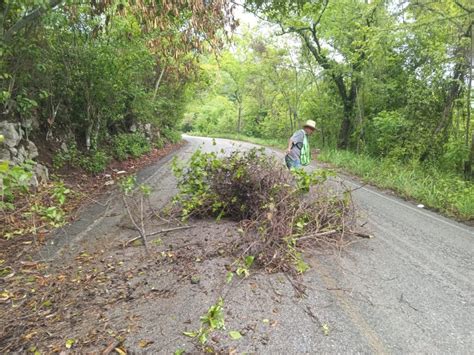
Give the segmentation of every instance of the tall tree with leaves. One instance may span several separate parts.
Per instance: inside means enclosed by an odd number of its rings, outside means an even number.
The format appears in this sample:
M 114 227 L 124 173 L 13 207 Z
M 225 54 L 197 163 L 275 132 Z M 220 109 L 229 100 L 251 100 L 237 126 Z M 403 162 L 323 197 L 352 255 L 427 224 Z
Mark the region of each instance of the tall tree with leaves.
M 263 14 L 267 18 L 280 26 L 282 33 L 293 33 L 299 37 L 310 54 L 336 86 L 339 97 L 341 101 L 344 113 L 339 132 L 339 147 L 348 149 L 350 142 L 350 137 L 353 130 L 354 113 L 357 96 L 357 88 L 361 85 L 362 73 L 368 57 L 368 43 L 371 34 L 370 30 L 377 17 L 377 11 L 380 6 L 379 1 L 371 4 L 363 2 L 322 0 L 317 2 L 300 0 L 296 1 L 280 1 L 248 0 L 245 5 L 254 12 Z

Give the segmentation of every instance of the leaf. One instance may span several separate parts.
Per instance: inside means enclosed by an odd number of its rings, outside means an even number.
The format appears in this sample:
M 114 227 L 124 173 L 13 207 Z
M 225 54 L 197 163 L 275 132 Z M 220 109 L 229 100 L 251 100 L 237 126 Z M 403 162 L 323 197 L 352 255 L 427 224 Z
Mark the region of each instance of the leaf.
M 125 355 L 127 354 L 125 350 L 119 347 L 116 347 L 114 350 L 120 355 Z
M 8 292 L 10 291 L 5 290 L 4 291 L 0 291 L 0 301 L 5 301 L 12 297 L 11 293 Z
M 247 256 L 245 259 L 245 266 L 248 268 L 250 268 L 253 264 L 255 257 L 253 256 Z
M 76 342 L 76 340 L 71 338 L 69 340 L 68 338 L 65 344 L 66 348 L 68 349 L 72 348 L 72 347 Z
M 228 271 L 230 272 L 227 272 L 226 278 L 226 282 L 227 284 L 231 282 L 233 278 L 234 274 L 235 273 Z
M 174 355 L 182 355 L 186 352 L 185 351 L 184 349 L 177 349 L 176 351 L 175 349 Z
M 234 340 L 240 340 L 238 339 L 242 338 L 242 336 L 240 332 L 238 331 L 229 331 L 229 336 Z
M 145 348 L 150 345 L 154 343 L 154 341 L 152 341 L 143 339 L 139 341 L 139 345 L 141 348 Z
M 9 164 L 8 161 L 0 161 L 0 172 L 7 172 L 9 168 Z
M 199 333 L 195 331 L 191 331 L 193 332 L 183 332 L 183 335 L 190 337 L 195 338 Z
M 50 307 L 52 306 L 52 302 L 51 300 L 47 300 L 43 302 L 42 305 L 42 306 L 46 307 Z M 70 338 L 68 341 L 71 340 Z M 74 341 L 73 338 L 72 340 Z
M 208 337 L 208 333 L 205 331 L 204 331 L 200 333 L 198 339 L 201 344 L 205 344 L 207 341 Z
M 325 336 L 328 336 L 329 334 L 329 330 L 330 332 L 328 324 L 327 325 L 326 323 L 322 325 L 322 330 Z

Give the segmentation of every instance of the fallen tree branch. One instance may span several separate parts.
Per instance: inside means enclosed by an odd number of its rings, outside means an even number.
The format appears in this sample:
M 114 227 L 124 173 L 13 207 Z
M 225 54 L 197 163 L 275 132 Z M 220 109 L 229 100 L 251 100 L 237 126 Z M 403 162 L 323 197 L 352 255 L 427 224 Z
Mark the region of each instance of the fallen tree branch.
M 354 232 L 353 235 L 361 238 L 364 238 L 371 239 L 375 237 L 372 235 L 360 232 Z
M 329 230 L 329 231 L 318 233 L 313 234 L 301 237 L 297 239 L 297 243 L 298 242 L 305 240 L 316 238 L 333 234 L 337 232 L 337 230 Z
M 167 229 L 164 229 L 147 234 L 145 234 L 145 238 L 148 237 L 157 235 L 163 233 L 170 232 L 178 230 L 181 230 L 193 228 L 196 226 L 182 226 L 180 227 L 171 228 Z M 125 243 L 125 246 L 127 246 L 133 242 L 140 239 L 143 239 L 142 235 L 140 233 L 140 236 L 133 238 L 129 240 Z M 135 224 L 135 228 L 131 228 L 131 229 L 136 230 L 140 232 L 140 231 Z
M 178 227 L 166 229 L 164 229 L 154 232 L 150 233 L 146 235 L 147 237 L 152 236 L 163 233 L 170 232 L 178 230 L 182 230 L 186 229 L 195 228 L 195 226 L 182 226 Z
M 124 203 L 129 217 L 132 223 L 140 235 L 140 237 L 135 239 L 136 240 L 141 238 L 143 241 L 146 250 L 148 253 L 148 249 L 146 236 L 144 231 L 139 227 L 134 218 L 132 214 L 129 206 L 126 200 L 125 196 L 122 197 Z

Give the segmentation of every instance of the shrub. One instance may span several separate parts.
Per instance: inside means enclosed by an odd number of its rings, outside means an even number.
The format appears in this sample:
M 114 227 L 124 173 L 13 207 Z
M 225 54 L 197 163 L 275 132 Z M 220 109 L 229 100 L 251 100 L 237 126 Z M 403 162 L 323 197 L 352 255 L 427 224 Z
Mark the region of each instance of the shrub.
M 170 142 L 171 143 L 176 143 L 180 141 L 181 139 L 181 133 L 171 128 L 167 127 L 163 127 L 161 130 L 162 135 L 166 141 Z
M 410 141 L 409 136 L 412 128 L 410 122 L 402 115 L 395 111 L 383 111 L 378 114 L 378 116 L 374 117 L 367 130 L 368 138 L 367 149 L 371 155 L 389 157 L 396 159 L 403 159 L 408 156 L 412 156 L 414 152 L 406 143 Z
M 79 159 L 79 164 L 82 168 L 88 172 L 93 174 L 97 174 L 105 170 L 111 158 L 103 151 L 99 150 L 95 150 L 84 156 Z
M 8 162 L 4 162 L 0 167 L 0 189 L 1 193 L 0 200 L 0 211 L 7 209 L 13 210 L 14 208 L 12 203 L 17 196 L 27 193 L 29 189 L 31 179 L 33 175 L 32 170 L 32 164 L 28 162 L 21 165 L 10 167 Z
M 75 143 L 73 143 L 68 146 L 66 151 L 61 151 L 54 156 L 53 159 L 53 164 L 54 168 L 59 169 L 63 167 L 68 164 L 77 165 L 79 164 L 79 161 L 80 153 Z
M 129 134 L 120 134 L 114 137 L 112 144 L 112 152 L 115 158 L 119 160 L 125 160 L 129 158 L 129 157 L 136 158 L 146 153 L 150 152 L 151 148 L 151 144 L 142 134 L 138 133 L 131 133 Z

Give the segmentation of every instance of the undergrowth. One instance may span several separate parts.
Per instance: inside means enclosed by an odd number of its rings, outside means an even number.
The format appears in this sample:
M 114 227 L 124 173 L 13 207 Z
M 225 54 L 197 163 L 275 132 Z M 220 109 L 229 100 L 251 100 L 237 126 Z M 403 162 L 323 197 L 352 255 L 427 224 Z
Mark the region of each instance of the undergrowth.
M 0 166 L 0 222 L 0 237 L 7 239 L 12 239 L 18 236 L 29 234 L 35 235 L 46 228 L 51 227 L 58 228 L 66 223 L 64 204 L 73 192 L 60 181 L 41 184 L 34 188 L 30 185 L 33 178 L 33 165 L 30 161 L 23 164 L 15 166 L 11 166 L 7 163 Z
M 442 212 L 448 215 L 466 220 L 474 220 L 474 184 L 453 173 L 444 172 L 433 166 L 424 166 L 418 163 L 404 164 L 388 159 L 378 160 L 365 155 L 358 155 L 349 151 L 331 150 L 324 150 L 319 156 L 319 160 L 330 163 L 360 177 L 365 181 L 383 188 L 388 188 L 393 190 L 405 197 L 414 199 L 418 202 Z

